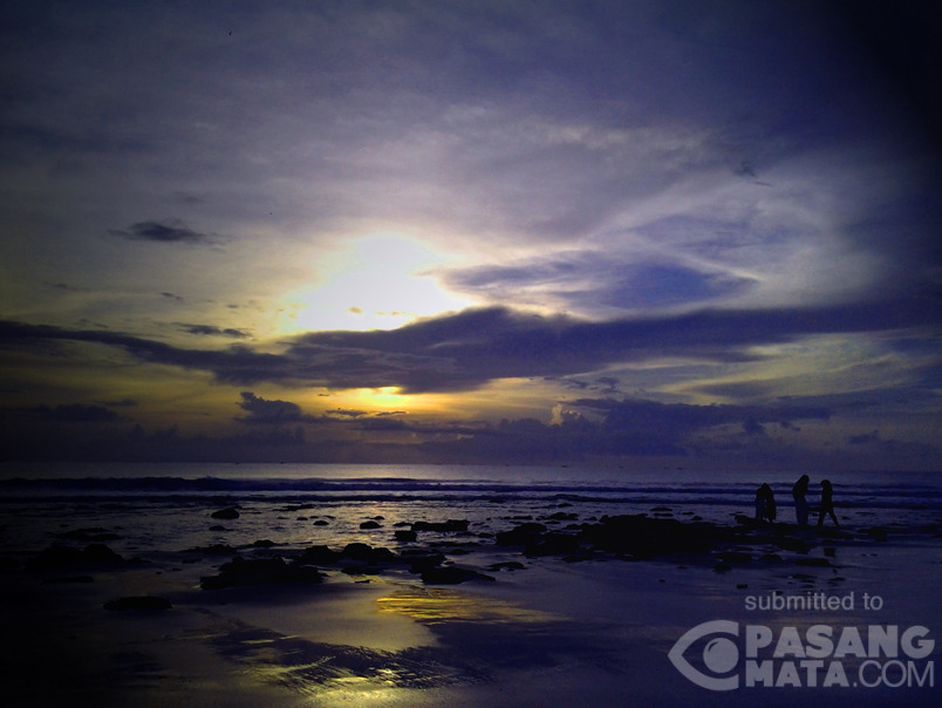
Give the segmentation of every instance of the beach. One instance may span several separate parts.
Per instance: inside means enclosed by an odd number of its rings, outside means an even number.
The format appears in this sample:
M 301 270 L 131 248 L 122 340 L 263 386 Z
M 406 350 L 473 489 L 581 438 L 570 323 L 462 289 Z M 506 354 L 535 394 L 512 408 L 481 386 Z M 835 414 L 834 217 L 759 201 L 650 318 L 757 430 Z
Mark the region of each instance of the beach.
M 942 624 L 937 588 L 942 576 L 942 515 L 918 493 L 895 497 L 864 478 L 836 487 L 856 503 L 838 509 L 843 527 L 797 529 L 783 499 L 776 524 L 756 524 L 742 499 L 750 482 L 741 476 L 684 492 L 683 474 L 662 475 L 662 486 L 616 471 L 586 479 L 585 471 L 531 471 L 527 483 L 495 487 L 487 469 L 388 470 L 311 467 L 285 479 L 276 465 L 267 475 L 244 469 L 209 478 L 82 477 L 45 484 L 4 481 L 3 610 L 11 651 L 3 666 L 5 687 L 26 705 L 70 700 L 100 705 L 338 705 L 620 705 L 626 703 L 784 705 L 809 698 L 822 705 L 935 705 L 939 690 L 926 685 L 828 686 L 809 686 L 805 671 L 798 686 L 751 686 L 718 693 L 689 682 L 667 658 L 674 643 L 691 628 L 715 619 L 774 627 L 919 625 L 934 634 Z M 851 676 L 865 656 L 844 658 Z M 880 597 L 880 610 L 864 606 L 864 595 Z

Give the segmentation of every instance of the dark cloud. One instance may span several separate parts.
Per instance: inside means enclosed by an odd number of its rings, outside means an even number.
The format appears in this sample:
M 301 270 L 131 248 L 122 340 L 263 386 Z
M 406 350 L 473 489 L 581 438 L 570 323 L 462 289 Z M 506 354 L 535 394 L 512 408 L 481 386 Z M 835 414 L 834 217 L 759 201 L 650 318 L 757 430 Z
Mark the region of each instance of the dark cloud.
M 847 444 L 852 445 L 862 445 L 879 442 L 881 441 L 878 431 L 875 430 L 869 433 L 850 436 L 847 440 Z
M 102 405 L 88 404 L 68 404 L 51 407 L 46 405 L 36 407 L 35 411 L 42 420 L 52 422 L 74 423 L 95 422 L 109 422 L 117 420 L 119 416 L 116 412 Z
M 241 329 L 231 328 L 221 328 L 213 325 L 201 324 L 190 324 L 182 323 L 177 325 L 184 331 L 190 334 L 205 336 L 219 336 L 233 338 L 246 338 L 250 336 L 249 332 Z
M 252 392 L 245 391 L 241 394 L 241 400 L 237 405 L 247 414 L 243 417 L 237 418 L 238 422 L 251 423 L 277 424 L 302 422 L 308 419 L 299 406 L 292 402 L 277 400 L 267 400 L 258 396 Z
M 109 234 L 130 240 L 147 241 L 162 243 L 175 243 L 208 244 L 217 241 L 211 235 L 193 230 L 181 222 L 175 220 L 170 222 L 146 221 L 134 223 L 126 229 L 113 229 L 108 231 Z
M 0 343 L 41 342 L 45 340 L 73 340 L 118 346 L 143 361 L 209 371 L 222 381 L 240 384 L 268 382 L 348 388 L 396 386 L 410 392 L 469 390 L 499 378 L 561 376 L 592 372 L 611 364 L 673 356 L 693 357 L 720 362 L 743 362 L 758 358 L 747 349 L 755 345 L 788 342 L 807 335 L 927 328 L 936 332 L 942 316 L 936 297 L 819 307 L 742 310 L 704 310 L 685 314 L 594 322 L 561 316 L 547 317 L 500 308 L 478 309 L 425 320 L 393 330 L 316 332 L 291 339 L 282 353 L 260 352 L 236 343 L 220 350 L 194 350 L 116 332 L 74 330 L 12 322 L 0 322 Z

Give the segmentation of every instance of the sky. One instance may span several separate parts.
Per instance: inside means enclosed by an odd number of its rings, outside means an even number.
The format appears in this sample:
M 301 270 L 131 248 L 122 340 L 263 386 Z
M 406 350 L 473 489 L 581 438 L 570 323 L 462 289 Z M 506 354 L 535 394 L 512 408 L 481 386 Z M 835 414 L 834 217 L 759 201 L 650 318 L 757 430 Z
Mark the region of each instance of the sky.
M 927 3 L 706 1 L 616 2 L 30 2 L 5 2 L 0 17 L 0 460 L 135 460 L 590 464 L 711 469 L 938 469 L 942 460 L 940 254 L 938 33 Z

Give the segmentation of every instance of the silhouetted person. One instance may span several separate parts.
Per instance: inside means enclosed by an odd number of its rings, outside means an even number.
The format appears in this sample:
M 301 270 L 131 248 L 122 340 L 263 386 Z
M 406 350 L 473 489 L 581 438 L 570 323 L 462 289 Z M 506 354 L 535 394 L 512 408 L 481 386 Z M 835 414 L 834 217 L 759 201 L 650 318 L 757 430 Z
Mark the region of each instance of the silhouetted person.
M 821 499 L 817 524 L 819 527 L 823 525 L 825 514 L 829 515 L 833 521 L 835 526 L 839 527 L 839 523 L 834 510 L 833 499 L 833 491 L 832 486 L 829 480 L 824 480 L 820 483 L 822 488 L 821 495 Z
M 777 514 L 776 506 L 772 489 L 767 483 L 763 483 L 758 489 L 755 498 L 756 521 L 763 521 L 774 522 Z
M 809 509 L 806 497 L 810 480 L 807 474 L 801 476 L 792 488 L 792 495 L 794 500 L 797 522 L 799 526 L 807 526 L 808 522 Z

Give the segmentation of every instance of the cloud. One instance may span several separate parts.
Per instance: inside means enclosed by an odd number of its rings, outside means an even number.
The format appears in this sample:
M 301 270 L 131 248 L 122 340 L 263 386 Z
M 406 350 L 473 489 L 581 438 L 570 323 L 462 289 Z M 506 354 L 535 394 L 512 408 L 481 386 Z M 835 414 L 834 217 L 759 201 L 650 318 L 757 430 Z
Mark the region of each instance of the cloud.
M 120 416 L 116 412 L 102 405 L 88 404 L 67 404 L 52 407 L 45 405 L 40 406 L 33 410 L 38 414 L 41 420 L 52 422 L 76 423 L 93 422 L 109 422 L 117 420 Z
M 237 405 L 248 415 L 235 419 L 240 422 L 247 423 L 281 424 L 302 422 L 308 419 L 299 406 L 292 402 L 277 400 L 267 400 L 249 391 L 245 391 L 240 394 L 241 400 Z
M 862 445 L 879 442 L 881 441 L 878 431 L 875 430 L 869 433 L 854 435 L 847 438 L 847 444 L 852 445 Z
M 448 287 L 496 302 L 512 301 L 521 305 L 551 303 L 563 310 L 590 312 L 608 308 L 628 310 L 698 304 L 742 294 L 755 285 L 755 280 L 718 269 L 696 268 L 667 260 L 647 260 L 627 255 L 589 251 L 574 251 L 559 254 L 549 259 L 537 259 L 510 265 L 489 265 L 444 271 L 440 276 Z
M 233 328 L 221 328 L 213 325 L 201 324 L 190 324 L 182 323 L 177 325 L 184 331 L 190 334 L 205 336 L 218 336 L 234 338 L 246 338 L 251 335 L 245 330 Z
M 762 359 L 751 347 L 791 341 L 810 335 L 920 329 L 937 332 L 942 313 L 935 297 L 926 297 L 823 307 L 722 310 L 702 310 L 683 314 L 619 319 L 598 322 L 561 316 L 549 317 L 502 308 L 476 309 L 424 320 L 393 330 L 316 332 L 295 337 L 281 353 L 261 352 L 237 343 L 218 350 L 188 349 L 116 332 L 78 330 L 0 321 L 0 342 L 23 344 L 48 340 L 73 340 L 117 346 L 143 361 L 212 372 L 220 381 L 241 384 L 265 382 L 345 388 L 399 387 L 408 392 L 453 391 L 469 390 L 498 379 L 573 375 L 600 370 L 607 365 L 679 357 L 731 363 Z
M 112 229 L 108 231 L 109 234 L 130 240 L 155 242 L 160 243 L 179 243 L 202 244 L 214 243 L 217 239 L 210 235 L 190 229 L 181 222 L 174 220 L 169 222 L 149 221 L 136 222 L 125 229 Z

